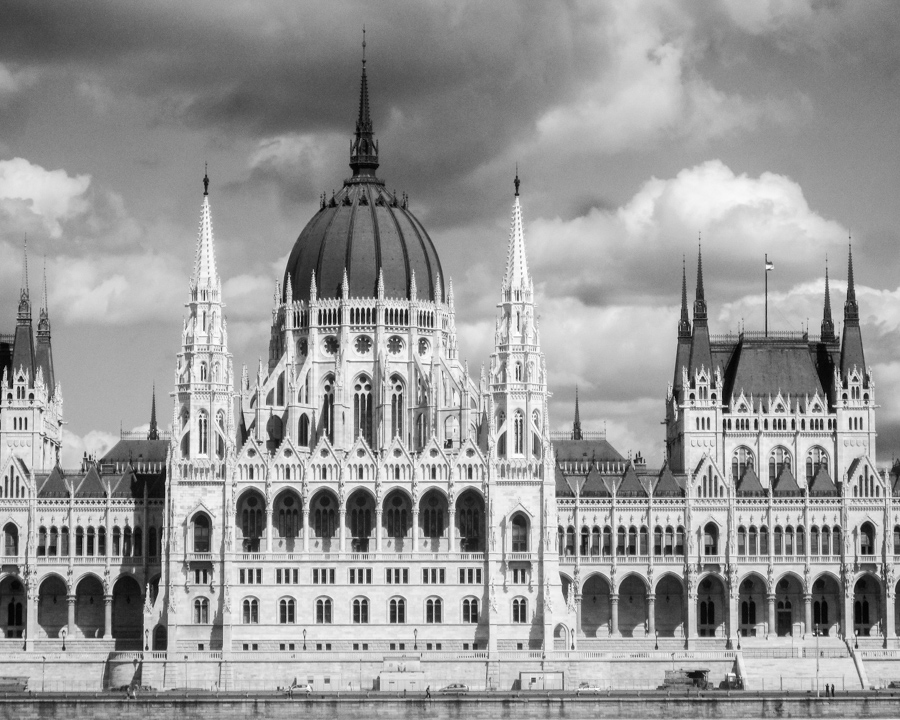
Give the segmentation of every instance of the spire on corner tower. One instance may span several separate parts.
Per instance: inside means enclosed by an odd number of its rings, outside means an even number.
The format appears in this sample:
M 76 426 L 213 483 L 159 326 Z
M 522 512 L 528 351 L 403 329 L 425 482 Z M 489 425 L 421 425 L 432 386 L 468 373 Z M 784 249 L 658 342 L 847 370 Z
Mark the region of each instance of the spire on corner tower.
M 152 396 L 151 411 L 150 424 L 148 436 L 148 440 L 159 440 L 159 435 L 156 411 L 155 388 L 155 381 L 153 385 Z
M 515 192 L 507 260 L 507 267 L 504 282 L 504 288 L 508 289 L 517 288 L 530 288 L 531 283 L 528 271 L 525 247 L 522 213 L 519 196 L 520 181 L 517 172 L 514 180 Z
M 28 273 L 27 236 L 26 234 L 23 245 L 23 260 L 22 279 L 20 295 L 20 300 L 18 308 L 18 324 L 30 324 L 31 320 L 31 307 L 29 290 Z
M 821 325 L 821 340 L 824 342 L 830 342 L 835 340 L 834 327 L 831 304 L 829 280 L 827 262 L 826 260 L 825 279 L 825 291 L 824 300 L 823 319 Z
M 578 388 L 576 384 L 575 412 L 572 437 L 573 440 L 582 440 L 583 438 L 581 426 L 579 402 Z
M 212 287 L 217 289 L 218 281 L 214 249 L 214 239 L 208 191 L 209 183 L 208 175 L 206 171 L 203 179 L 204 189 L 199 232 L 194 271 L 191 280 L 192 288 Z
M 678 327 L 678 338 L 690 337 L 691 333 L 691 325 L 688 313 L 686 274 L 685 260 L 683 256 L 682 298 L 681 301 L 681 314 Z
M 370 113 L 366 69 L 365 46 L 365 28 L 363 28 L 362 57 L 362 68 L 359 105 L 359 110 L 354 140 L 351 145 L 351 154 L 350 165 L 354 177 L 363 176 L 374 177 L 378 164 L 378 145 L 375 139 Z
M 694 305 L 694 322 L 701 321 L 706 322 L 707 318 L 707 306 L 705 300 L 702 264 L 702 249 L 698 244 L 698 261 L 697 278 L 696 293 Z
M 856 298 L 851 246 L 848 256 L 848 286 L 844 312 L 844 323 L 841 346 L 841 363 L 840 367 L 841 377 L 846 379 L 849 373 L 856 367 L 864 376 L 866 371 L 859 319 L 859 310 Z

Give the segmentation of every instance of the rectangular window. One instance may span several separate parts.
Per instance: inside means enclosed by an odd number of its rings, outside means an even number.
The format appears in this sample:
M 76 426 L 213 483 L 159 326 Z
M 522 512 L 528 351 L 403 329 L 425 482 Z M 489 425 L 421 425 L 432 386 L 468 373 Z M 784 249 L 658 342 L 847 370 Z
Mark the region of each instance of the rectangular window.
M 194 574 L 194 578 L 195 584 L 200 585 L 205 585 L 209 584 L 210 580 L 210 571 L 205 569 L 195 569 Z
M 386 584 L 409 584 L 409 573 L 408 568 L 386 568 Z
M 243 568 L 239 570 L 239 584 L 262 584 L 262 569 L 260 568 L 255 569 L 251 568 Z
M 335 574 L 336 572 L 334 568 L 313 568 L 312 572 L 313 578 L 313 584 L 335 584 Z
M 482 570 L 479 568 L 459 568 L 459 584 L 482 584 Z
M 524 568 L 514 568 L 512 572 L 512 584 L 528 584 L 528 570 Z
M 423 568 L 423 584 L 445 584 L 445 568 Z

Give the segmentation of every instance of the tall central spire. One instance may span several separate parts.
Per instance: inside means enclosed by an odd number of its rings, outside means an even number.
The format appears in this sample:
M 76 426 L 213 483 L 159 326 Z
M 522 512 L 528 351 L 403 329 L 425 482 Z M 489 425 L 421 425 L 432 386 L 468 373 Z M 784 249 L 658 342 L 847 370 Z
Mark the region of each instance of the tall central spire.
M 20 300 L 18 308 L 18 324 L 30 324 L 31 320 L 31 308 L 29 288 L 28 272 L 27 236 L 26 234 L 23 245 L 23 260 L 22 279 L 20 295 Z
M 707 319 L 707 306 L 705 300 L 703 280 L 702 257 L 702 250 L 698 244 L 698 259 L 697 280 L 696 293 L 694 305 L 694 323 L 701 321 L 705 323 Z
M 378 145 L 375 139 L 370 113 L 366 69 L 365 47 L 366 49 L 365 30 L 363 28 L 362 57 L 362 69 L 360 89 L 359 110 L 356 126 L 355 137 L 351 145 L 351 153 L 350 166 L 353 171 L 353 177 L 374 177 L 378 164 Z
M 192 284 L 195 288 L 210 285 L 214 287 L 218 284 L 218 280 L 214 249 L 214 240 L 208 191 L 209 183 L 208 173 L 205 172 L 203 180 L 204 187 L 199 234 Z
M 581 425 L 579 402 L 578 388 L 576 384 L 575 412 L 572 437 L 573 440 L 583 440 Z
M 844 314 L 845 324 L 849 321 L 858 323 L 859 319 L 859 310 L 855 292 L 855 286 L 853 269 L 852 248 L 850 245 L 848 255 L 848 283 L 847 296 Z
M 148 440 L 159 440 L 159 435 L 156 410 L 155 387 L 155 381 L 153 385 L 152 396 L 151 413 Z

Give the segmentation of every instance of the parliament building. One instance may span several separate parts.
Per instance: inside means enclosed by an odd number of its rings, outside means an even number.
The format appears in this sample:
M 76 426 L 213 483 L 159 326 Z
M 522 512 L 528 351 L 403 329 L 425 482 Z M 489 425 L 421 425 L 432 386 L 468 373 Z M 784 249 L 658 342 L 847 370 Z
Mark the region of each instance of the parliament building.
M 208 178 L 204 177 L 198 237 L 180 342 L 172 327 L 173 378 L 168 399 L 153 400 L 149 434 L 124 433 L 112 450 L 73 469 L 60 468 L 64 396 L 54 374 L 46 277 L 35 332 L 26 258 L 14 333 L 0 336 L 0 510 L 3 538 L 0 584 L 0 649 L 33 674 L 48 657 L 76 678 L 78 657 L 141 662 L 157 687 L 204 684 L 238 688 L 240 676 L 273 675 L 273 668 L 300 663 L 285 674 L 356 687 L 355 659 L 359 658 L 359 687 L 369 687 L 388 657 L 409 657 L 417 675 L 436 683 L 470 660 L 478 660 L 481 686 L 509 686 L 500 663 L 578 674 L 578 663 L 627 652 L 727 659 L 815 641 L 838 651 L 897 647 L 894 559 L 900 552 L 896 475 L 876 465 L 876 385 L 865 359 L 850 255 L 841 335 L 836 335 L 826 271 L 820 334 L 752 331 L 711 334 L 699 254 L 692 313 L 683 272 L 681 318 L 673 330 L 674 376 L 658 393 L 665 410 L 665 459 L 659 469 L 615 450 L 602 433 L 582 431 L 577 402 L 571 431 L 551 434 L 547 407 L 553 371 L 545 364 L 527 255 L 519 177 L 515 179 L 506 267 L 500 276 L 493 354 L 475 378 L 459 356 L 453 284 L 444 276 L 438 250 L 404 196 L 389 191 L 381 178 L 364 62 L 349 178 L 320 207 L 298 236 L 274 295 L 267 360 L 235 376 L 215 246 Z

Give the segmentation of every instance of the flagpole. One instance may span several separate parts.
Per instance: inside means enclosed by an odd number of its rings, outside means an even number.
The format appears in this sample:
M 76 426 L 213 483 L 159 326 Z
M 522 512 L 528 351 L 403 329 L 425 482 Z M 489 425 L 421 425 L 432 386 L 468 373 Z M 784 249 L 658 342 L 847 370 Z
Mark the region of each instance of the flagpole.
M 768 263 L 767 252 L 765 258 L 764 270 L 765 278 L 765 335 L 767 338 L 768 322 L 768 293 L 767 289 L 768 283 L 767 284 L 768 274 Z

